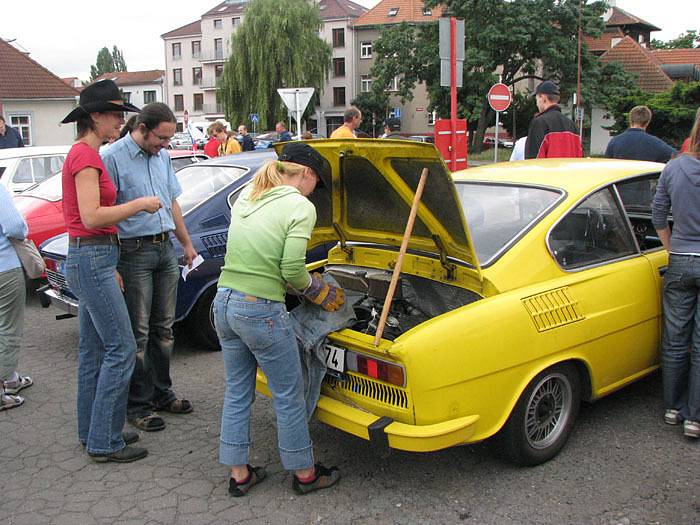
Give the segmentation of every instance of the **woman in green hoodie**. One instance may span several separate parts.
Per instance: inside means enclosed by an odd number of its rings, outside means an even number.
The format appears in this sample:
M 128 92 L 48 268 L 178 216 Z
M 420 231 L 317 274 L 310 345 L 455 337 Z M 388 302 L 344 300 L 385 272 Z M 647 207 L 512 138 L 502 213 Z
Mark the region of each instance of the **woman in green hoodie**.
M 248 463 L 250 441 L 250 409 L 255 396 L 255 378 L 258 365 L 265 373 L 272 396 L 277 419 L 279 453 L 285 469 L 294 471 L 293 490 L 302 494 L 333 485 L 341 477 L 336 467 L 327 468 L 314 462 L 303 392 L 303 383 L 297 343 L 289 322 L 284 300 L 287 284 L 300 291 L 304 297 L 328 311 L 337 310 L 344 302 L 343 291 L 324 282 L 318 274 L 309 275 L 305 267 L 307 244 L 316 221 L 315 207 L 306 197 L 312 193 L 319 180 L 330 182 L 330 172 L 327 161 L 311 147 L 301 142 L 291 142 L 286 145 L 277 161 L 270 161 L 260 168 L 249 186 L 232 207 L 225 260 L 214 305 L 215 323 L 223 354 L 227 384 L 222 415 L 220 446 L 220 463 L 231 466 L 229 493 L 234 496 L 244 496 L 251 487 L 264 479 L 266 474 L 262 467 L 251 467 Z

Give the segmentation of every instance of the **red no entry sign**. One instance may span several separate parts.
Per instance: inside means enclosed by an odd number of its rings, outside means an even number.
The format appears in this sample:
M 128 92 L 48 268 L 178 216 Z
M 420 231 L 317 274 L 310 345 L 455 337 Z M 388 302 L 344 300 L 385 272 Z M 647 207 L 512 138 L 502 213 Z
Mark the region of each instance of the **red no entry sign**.
M 508 87 L 502 83 L 497 83 L 490 88 L 487 96 L 488 102 L 494 111 L 503 111 L 507 109 L 511 103 L 512 99 L 511 93 Z

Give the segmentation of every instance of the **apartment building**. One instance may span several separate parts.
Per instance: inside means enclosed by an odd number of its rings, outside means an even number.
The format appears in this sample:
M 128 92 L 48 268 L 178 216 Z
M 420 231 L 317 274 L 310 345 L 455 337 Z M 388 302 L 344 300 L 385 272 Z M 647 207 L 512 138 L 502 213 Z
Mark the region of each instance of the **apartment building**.
M 224 117 L 223 106 L 217 101 L 216 87 L 230 52 L 230 39 L 243 19 L 248 0 L 225 0 L 202 15 L 201 19 L 161 35 L 165 49 L 165 99 L 175 112 L 180 129 L 186 110 L 191 121 L 211 121 Z M 350 35 L 352 21 L 366 12 L 365 8 L 349 0 L 319 0 L 318 5 L 324 23 L 319 35 L 333 46 L 333 64 L 320 98 L 320 105 L 316 107 L 315 122 L 310 123 L 311 128 L 316 127 L 322 135 L 342 124 L 342 113 L 355 95 L 353 54 L 354 56 L 354 40 Z
M 140 108 L 144 105 L 153 102 L 162 102 L 165 100 L 164 91 L 164 78 L 165 72 L 162 70 L 148 70 L 146 71 L 118 72 L 109 72 L 99 76 L 96 81 L 107 79 L 114 81 L 121 90 L 123 94 L 124 99 Z
M 356 66 L 355 88 L 359 92 L 367 92 L 371 90 L 373 80 L 371 72 L 375 57 L 373 53 L 373 42 L 378 39 L 383 28 L 405 22 L 412 24 L 437 23 L 443 8 L 425 8 L 422 0 L 382 0 L 374 7 L 354 21 L 352 25 L 355 41 L 355 52 L 354 59 Z M 402 104 L 399 97 L 390 95 L 390 117 L 399 117 L 402 122 L 402 133 L 422 133 L 430 130 L 434 123 L 432 113 L 428 111 L 429 99 L 425 83 L 420 83 L 415 86 L 413 100 Z M 386 88 L 390 91 L 398 91 L 398 77 Z M 384 116 L 378 116 L 378 125 L 381 129 L 381 120 Z

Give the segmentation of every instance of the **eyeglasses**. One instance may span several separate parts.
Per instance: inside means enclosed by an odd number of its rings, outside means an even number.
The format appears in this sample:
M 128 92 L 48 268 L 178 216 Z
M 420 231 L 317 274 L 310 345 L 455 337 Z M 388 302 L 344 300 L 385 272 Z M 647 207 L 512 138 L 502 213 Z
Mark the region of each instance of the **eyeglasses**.
M 163 136 L 156 134 L 153 130 L 149 130 L 150 133 L 156 136 L 156 137 L 160 142 L 164 144 L 169 142 L 172 140 L 173 136 Z

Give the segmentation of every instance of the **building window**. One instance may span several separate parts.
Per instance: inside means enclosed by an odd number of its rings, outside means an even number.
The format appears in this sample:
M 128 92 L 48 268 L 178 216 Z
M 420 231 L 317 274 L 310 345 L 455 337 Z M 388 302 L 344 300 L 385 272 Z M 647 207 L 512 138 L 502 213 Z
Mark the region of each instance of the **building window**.
M 183 95 L 174 95 L 174 107 L 175 111 L 183 111 L 184 109 L 184 100 Z
M 131 101 L 131 92 L 126 91 L 122 91 L 122 98 L 125 102 L 130 103 Z
M 362 75 L 361 78 L 361 92 L 370 92 L 371 90 L 372 83 L 372 79 L 371 75 Z
M 201 41 L 192 41 L 191 45 L 192 49 L 192 58 L 200 58 L 201 54 Z
M 333 87 L 333 106 L 345 106 L 346 102 L 345 93 L 345 87 Z
M 222 19 L 216 19 L 213 21 L 214 29 L 221 29 L 223 28 L 223 24 Z
M 345 58 L 333 58 L 333 69 L 335 77 L 345 77 Z
M 360 58 L 363 59 L 367 59 L 372 57 L 372 42 L 361 42 L 360 49 Z
M 394 92 L 399 90 L 399 76 L 395 76 L 390 82 L 388 87 L 388 91 L 390 91 Z
M 341 48 L 345 46 L 345 39 L 344 37 L 345 33 L 344 28 L 336 28 L 332 30 L 333 48 Z
M 215 58 L 218 59 L 222 59 L 224 58 L 223 49 L 223 39 L 219 38 L 215 39 L 214 40 L 214 48 Z
M 221 77 L 223 74 L 224 66 L 222 65 L 215 65 L 214 72 L 215 70 L 215 79 L 218 83 L 218 81 Z
M 29 114 L 20 114 L 18 115 L 10 115 L 10 125 L 18 131 L 22 138 L 23 142 L 25 146 L 32 146 L 31 135 L 31 118 Z
M 173 84 L 176 86 L 181 86 L 182 84 L 182 69 L 173 69 Z
M 172 46 L 172 50 L 173 60 L 180 60 L 181 58 L 181 43 L 173 43 Z
M 203 94 L 199 93 L 195 93 L 197 94 L 194 94 L 193 101 L 194 111 L 202 111 L 203 109 Z
M 145 90 L 144 93 L 144 104 L 153 103 L 151 102 L 156 102 L 156 91 L 154 90 Z
M 200 67 L 195 67 L 193 68 L 192 69 L 192 84 L 196 86 L 197 86 L 201 85 L 202 79 L 202 68 Z
M 232 24 L 234 28 L 234 29 L 238 27 L 239 26 L 241 22 L 241 18 L 239 17 L 233 17 L 232 20 Z
M 422 16 L 431 16 L 432 14 L 432 10 L 429 8 L 423 8 L 422 14 L 424 15 Z
M 394 8 L 390 8 L 388 14 L 389 17 L 396 17 L 399 11 L 399 8 L 395 7 Z

